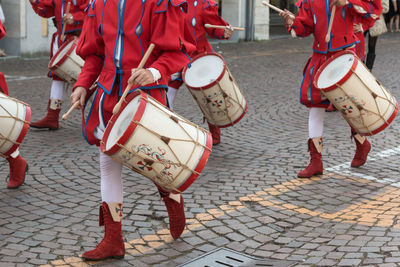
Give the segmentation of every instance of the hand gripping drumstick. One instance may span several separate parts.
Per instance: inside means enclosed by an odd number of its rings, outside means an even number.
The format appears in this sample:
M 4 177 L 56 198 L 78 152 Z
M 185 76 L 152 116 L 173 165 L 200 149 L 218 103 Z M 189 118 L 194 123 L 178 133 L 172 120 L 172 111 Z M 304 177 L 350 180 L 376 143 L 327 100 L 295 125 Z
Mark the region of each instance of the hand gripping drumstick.
M 65 21 L 64 23 L 61 36 L 61 40 L 63 43 L 65 36 L 64 37 L 65 33 L 67 23 Z M 66 12 L 65 14 L 69 14 L 71 2 L 68 2 Z
M 204 24 L 204 27 L 207 28 L 211 28 L 224 29 L 228 27 L 226 26 L 218 25 Z M 232 27 L 233 30 L 240 31 L 244 31 L 245 29 L 246 28 L 236 27 Z
M 328 43 L 330 40 L 330 35 L 332 27 L 335 14 L 336 9 L 336 5 L 335 4 L 332 8 L 331 16 L 330 19 L 327 33 L 325 38 L 325 42 Z
M 66 113 L 62 116 L 62 120 L 67 120 L 74 109 L 78 108 L 77 107 L 80 103 L 79 99 L 78 101 L 75 102 Z
M 262 4 L 265 6 L 267 6 L 276 11 L 279 13 L 284 12 L 284 11 L 272 5 L 266 1 L 262 1 Z M 291 15 L 289 15 L 290 18 L 295 19 L 295 16 Z
M 114 107 L 113 110 L 113 114 L 115 114 L 120 110 L 122 103 L 133 85 L 134 84 L 128 83 L 127 87 L 126 87 L 124 92 L 119 101 Z M 152 42 L 147 50 L 145 54 L 139 64 L 137 68 L 138 69 L 139 69 L 143 68 L 146 62 L 155 46 Z

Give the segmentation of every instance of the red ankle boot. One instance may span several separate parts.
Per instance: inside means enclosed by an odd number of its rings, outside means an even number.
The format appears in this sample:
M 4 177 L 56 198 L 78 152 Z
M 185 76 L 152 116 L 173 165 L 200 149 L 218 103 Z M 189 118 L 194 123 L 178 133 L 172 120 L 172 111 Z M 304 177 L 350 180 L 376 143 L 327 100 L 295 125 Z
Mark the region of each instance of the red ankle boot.
M 177 195 L 175 196 L 179 196 L 179 202 L 176 202 L 178 201 L 171 198 L 170 197 L 170 193 L 164 191 L 159 188 L 159 191 L 161 196 L 164 201 L 165 205 L 166 206 L 169 218 L 170 232 L 173 239 L 178 239 L 181 235 L 184 230 L 186 224 L 186 220 L 184 210 L 184 204 L 183 200 L 182 195 Z
M 354 157 L 351 163 L 351 167 L 359 167 L 365 164 L 368 154 L 369 153 L 371 149 L 371 145 L 369 141 L 363 136 L 361 136 L 358 134 L 351 133 L 354 138 L 356 145 L 356 152 Z
M 103 202 L 100 207 L 99 216 L 99 226 L 105 225 L 105 234 L 103 240 L 97 245 L 96 249 L 89 251 L 85 252 L 82 256 L 83 259 L 88 260 L 102 260 L 112 258 L 120 259 L 124 258 L 125 250 L 121 227 L 122 213 L 122 203 L 109 203 Z
M 28 170 L 28 166 L 24 158 L 23 159 L 20 155 L 16 158 L 8 157 L 7 160 L 9 162 L 10 172 L 9 181 L 7 187 L 7 188 L 11 189 L 15 189 L 17 188 L 24 183 L 26 173 Z
M 50 99 L 48 103 L 47 113 L 45 117 L 40 120 L 36 122 L 31 123 L 30 126 L 34 128 L 47 128 L 50 130 L 55 130 L 59 128 L 59 115 L 61 108 L 62 101 L 60 100 L 54 99 Z
M 209 123 L 208 122 L 209 129 L 212 136 L 213 141 L 213 145 L 221 144 L 220 143 L 221 135 L 221 131 L 219 127 L 211 124 Z
M 319 137 L 317 138 L 313 138 L 308 140 L 308 146 L 311 158 L 310 161 L 309 165 L 302 171 L 298 173 L 298 177 L 301 178 L 309 178 L 315 175 L 318 175 L 323 174 L 323 170 L 322 155 L 321 156 L 322 148 L 322 139 L 323 138 Z

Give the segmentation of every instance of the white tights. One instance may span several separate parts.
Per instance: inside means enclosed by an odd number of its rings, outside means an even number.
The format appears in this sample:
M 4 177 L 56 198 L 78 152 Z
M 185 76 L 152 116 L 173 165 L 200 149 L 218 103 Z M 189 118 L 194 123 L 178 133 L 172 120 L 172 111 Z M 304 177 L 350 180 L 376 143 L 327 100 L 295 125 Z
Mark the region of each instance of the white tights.
M 309 130 L 309 138 L 323 137 L 323 125 L 325 112 L 325 108 L 319 108 L 313 107 L 309 109 L 309 124 L 308 122 Z
M 123 203 L 123 194 L 122 171 L 122 164 L 115 161 L 110 157 L 100 151 L 100 163 L 101 185 L 101 193 L 102 201 L 108 203 Z
M 66 82 L 63 81 L 53 80 L 51 86 L 50 98 L 53 99 L 62 100 L 62 102 L 65 98 L 66 93 L 67 95 L 67 86 Z
M 172 87 L 168 87 L 167 95 L 169 106 L 170 109 L 173 110 L 173 105 L 176 95 L 178 91 L 179 90 Z

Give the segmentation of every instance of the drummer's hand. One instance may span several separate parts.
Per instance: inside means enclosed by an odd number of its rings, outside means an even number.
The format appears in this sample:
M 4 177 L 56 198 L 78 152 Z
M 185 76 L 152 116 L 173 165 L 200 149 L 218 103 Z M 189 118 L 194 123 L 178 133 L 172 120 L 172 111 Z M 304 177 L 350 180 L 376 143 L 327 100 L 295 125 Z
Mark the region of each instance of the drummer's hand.
M 155 82 L 154 77 L 151 71 L 147 69 L 132 69 L 131 75 L 128 81 L 128 83 L 135 85 L 135 84 L 143 86 L 144 85 L 150 84 Z
M 225 39 L 229 39 L 233 33 L 234 31 L 231 25 L 230 25 L 226 26 L 226 27 L 224 31 L 224 37 Z
M 65 23 L 67 24 L 70 25 L 74 23 L 74 19 L 72 15 L 73 14 L 68 13 L 67 15 L 66 13 L 63 17 L 64 24 Z
M 332 0 L 331 2 L 331 6 L 337 5 L 335 6 L 339 7 L 342 7 L 346 5 L 347 0 Z
M 77 109 L 81 109 L 84 107 L 85 101 L 85 100 L 87 93 L 86 89 L 83 87 L 76 87 L 70 97 L 70 100 L 72 105 L 79 100 L 80 104 L 77 108 Z
M 294 20 L 293 17 L 295 17 L 295 15 L 286 9 L 284 11 L 279 14 L 283 19 L 287 25 L 291 26 L 292 25 Z
M 361 24 L 353 24 L 354 32 L 355 33 L 363 32 L 363 29 Z

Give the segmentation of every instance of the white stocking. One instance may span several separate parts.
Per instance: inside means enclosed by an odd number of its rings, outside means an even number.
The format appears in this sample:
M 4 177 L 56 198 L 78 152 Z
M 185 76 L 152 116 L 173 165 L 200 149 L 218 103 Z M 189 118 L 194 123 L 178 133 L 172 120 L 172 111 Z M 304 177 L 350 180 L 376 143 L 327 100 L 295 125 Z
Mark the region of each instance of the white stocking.
M 67 92 L 67 86 L 66 82 L 62 81 L 54 80 L 52 81 L 50 97 L 52 99 L 57 99 L 63 101 Z
M 325 112 L 325 108 L 319 108 L 311 107 L 309 111 L 309 122 L 308 127 L 309 125 L 309 138 L 323 137 L 323 125 Z
M 20 154 L 18 147 L 14 152 L 10 154 L 10 157 L 14 158 L 14 159 L 18 157 Z
M 172 87 L 168 87 L 167 95 L 169 106 L 170 109 L 173 110 L 173 105 L 176 95 L 178 91 L 179 90 Z
M 123 203 L 123 194 L 122 171 L 122 164 L 115 161 L 112 158 L 101 152 L 100 153 L 100 161 L 101 183 L 101 193 L 102 201 L 108 203 Z

